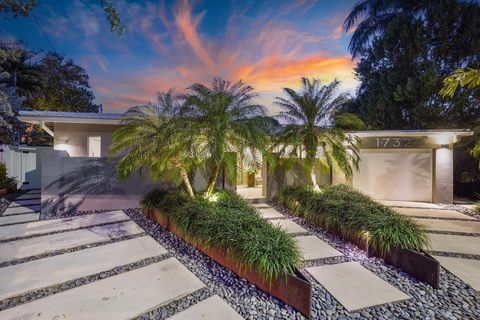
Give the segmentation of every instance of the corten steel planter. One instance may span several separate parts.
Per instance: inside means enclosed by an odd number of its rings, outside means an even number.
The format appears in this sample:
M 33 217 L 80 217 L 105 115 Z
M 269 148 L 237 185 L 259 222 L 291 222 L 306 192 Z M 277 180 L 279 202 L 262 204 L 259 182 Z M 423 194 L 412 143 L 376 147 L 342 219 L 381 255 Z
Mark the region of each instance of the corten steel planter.
M 226 250 L 213 247 L 207 247 L 201 243 L 196 243 L 181 233 L 177 228 L 175 224 L 157 209 L 152 209 L 148 212 L 143 212 L 149 217 L 164 227 L 164 228 L 180 237 L 187 243 L 193 246 L 224 267 L 232 271 L 240 277 L 246 279 L 263 291 L 279 299 L 285 303 L 293 307 L 309 319 L 311 316 L 311 305 L 312 291 L 311 284 L 299 271 L 289 274 L 285 277 L 280 277 L 269 281 L 263 277 L 257 272 L 240 265 L 230 258 Z
M 7 188 L 3 188 L 1 189 L 0 190 L 0 197 L 2 197 L 8 194 L 9 193 Z
M 389 252 L 383 255 L 380 251 L 375 250 L 370 247 L 366 238 L 358 237 L 347 237 L 341 234 L 338 228 L 319 226 L 328 232 L 354 244 L 366 252 L 369 257 L 376 257 L 384 259 L 389 264 L 399 268 L 415 277 L 419 280 L 429 284 L 434 288 L 439 289 L 440 273 L 440 263 L 425 252 L 419 252 L 407 249 L 392 248 Z M 307 220 L 305 220 L 313 224 L 316 224 Z

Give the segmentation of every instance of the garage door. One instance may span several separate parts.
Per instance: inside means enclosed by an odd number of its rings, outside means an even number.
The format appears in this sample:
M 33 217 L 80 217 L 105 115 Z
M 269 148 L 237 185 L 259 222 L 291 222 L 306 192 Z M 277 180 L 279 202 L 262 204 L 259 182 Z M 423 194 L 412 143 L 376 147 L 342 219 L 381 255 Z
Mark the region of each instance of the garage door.
M 361 158 L 359 165 L 359 170 L 353 175 L 353 186 L 363 192 L 377 199 L 386 200 L 416 201 L 431 202 L 432 192 L 432 151 L 429 149 L 376 150 L 363 149 L 360 154 Z

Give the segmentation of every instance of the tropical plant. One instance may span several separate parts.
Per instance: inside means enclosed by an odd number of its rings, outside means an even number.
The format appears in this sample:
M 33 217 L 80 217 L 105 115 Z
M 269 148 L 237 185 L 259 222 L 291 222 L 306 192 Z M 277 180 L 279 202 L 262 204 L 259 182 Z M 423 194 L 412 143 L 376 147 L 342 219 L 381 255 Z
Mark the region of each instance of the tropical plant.
M 477 203 L 474 208 L 474 212 L 478 214 L 480 214 L 480 202 L 477 202 Z
M 194 136 L 204 155 L 210 157 L 208 162 L 211 167 L 211 171 L 205 195 L 209 196 L 213 193 L 221 168 L 224 167 L 226 176 L 231 179 L 237 175 L 237 158 L 230 155 L 235 152 L 241 152 L 246 147 L 265 153 L 269 145 L 269 137 L 267 133 L 273 122 L 270 117 L 265 116 L 264 107 L 253 103 L 252 99 L 257 95 L 253 93 L 253 88 L 240 81 L 234 83 L 221 79 L 215 78 L 210 87 L 197 83 L 188 88 L 188 95 L 181 111 L 182 116 L 188 123 L 189 130 Z
M 306 78 L 302 78 L 302 88 L 298 91 L 288 88 L 283 89 L 288 98 L 277 97 L 275 104 L 283 108 L 278 117 L 287 123 L 278 138 L 277 143 L 280 147 L 279 154 L 286 154 L 290 157 L 302 157 L 302 153 L 305 152 L 305 168 L 310 175 L 312 185 L 318 188 L 317 179 L 314 168 L 317 162 L 325 172 L 335 166 L 348 176 L 353 175 L 353 168 L 358 166 L 359 157 L 358 152 L 358 139 L 345 131 L 343 127 L 349 127 L 356 126 L 358 130 L 363 127 L 363 123 L 356 115 L 338 112 L 346 101 L 345 94 L 336 95 L 336 90 L 340 82 L 336 80 L 327 85 L 321 85 L 320 81 L 316 79 L 311 80 Z M 323 155 L 317 156 L 320 148 L 323 149 Z
M 158 94 L 158 105 L 151 104 L 130 108 L 122 121 L 122 126 L 113 133 L 113 140 L 109 150 L 110 157 L 118 155 L 122 157 L 117 166 L 117 172 L 121 178 L 126 179 L 137 169 L 147 169 L 153 180 L 165 179 L 177 183 L 181 182 L 189 196 L 193 198 L 194 194 L 188 173 L 194 164 L 194 137 L 179 114 L 180 109 L 183 99 L 173 91 Z
M 198 197 L 194 199 L 188 198 L 184 193 L 176 191 L 163 191 L 154 190 L 141 201 L 141 206 L 145 209 L 158 208 L 162 215 L 168 216 L 175 225 L 180 233 L 185 235 L 192 241 L 208 247 L 225 250 L 228 257 L 237 263 L 241 267 L 255 270 L 267 280 L 283 277 L 292 272 L 301 264 L 302 256 L 295 239 L 279 227 L 271 224 L 260 217 L 255 209 L 238 196 L 226 191 L 215 193 L 215 202 L 203 197 Z
M 398 213 L 350 187 L 345 185 L 324 186 L 321 193 L 310 187 L 287 187 L 281 193 L 278 199 L 280 203 L 290 209 L 293 214 L 303 217 L 310 222 L 328 230 L 338 231 L 346 240 L 353 239 L 368 239 L 368 244 L 373 250 L 378 250 L 383 254 L 394 248 L 417 250 L 427 249 L 429 245 L 428 237 L 424 230 L 414 220 Z
M 469 88 L 480 87 L 480 69 L 476 69 L 470 68 L 466 69 L 458 69 L 451 75 L 447 77 L 443 80 L 444 86 L 440 92 L 441 95 L 451 97 L 455 94 L 456 90 L 460 87 L 465 87 Z

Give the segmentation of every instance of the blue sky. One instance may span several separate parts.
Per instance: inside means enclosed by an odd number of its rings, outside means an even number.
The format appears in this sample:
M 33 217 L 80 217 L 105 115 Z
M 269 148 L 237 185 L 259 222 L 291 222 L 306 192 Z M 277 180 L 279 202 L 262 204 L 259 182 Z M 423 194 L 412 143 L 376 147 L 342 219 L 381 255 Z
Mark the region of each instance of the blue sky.
M 220 76 L 233 81 L 241 79 L 254 87 L 259 94 L 258 101 L 268 107 L 273 115 L 276 110 L 272 106 L 273 98 L 281 94 L 281 88 L 286 86 L 297 88 L 301 76 L 316 77 L 327 83 L 335 78 L 342 80 L 342 90 L 353 92 L 357 85 L 353 73 L 353 62 L 347 48 L 350 35 L 343 32 L 340 27 L 355 1 L 307 1 L 191 1 L 187 0 L 169 1 L 112 1 L 119 12 L 125 29 L 125 36 L 121 37 L 111 32 L 98 1 L 92 0 L 52 1 L 40 0 L 33 13 L 35 17 L 23 18 L 2 18 L 0 29 L 0 39 L 4 41 L 23 41 L 30 48 L 47 51 L 52 50 L 49 39 L 55 50 L 71 58 L 87 70 L 98 103 L 102 103 L 106 112 L 121 112 L 130 106 L 156 100 L 156 92 L 174 88 L 180 91 L 195 82 L 208 83 L 213 77 Z

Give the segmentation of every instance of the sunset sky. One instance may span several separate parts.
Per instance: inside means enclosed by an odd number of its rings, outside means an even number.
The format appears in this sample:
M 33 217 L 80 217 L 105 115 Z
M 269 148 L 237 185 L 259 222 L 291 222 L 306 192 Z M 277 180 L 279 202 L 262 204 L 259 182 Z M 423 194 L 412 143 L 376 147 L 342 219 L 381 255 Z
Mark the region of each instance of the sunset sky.
M 353 74 L 353 63 L 347 49 L 350 34 L 345 34 L 340 27 L 355 1 L 334 0 L 300 1 L 237 1 L 233 0 L 215 1 L 112 1 L 119 12 L 125 29 L 125 36 L 121 37 L 111 32 L 98 1 L 77 0 L 67 1 L 50 1 L 42 0 L 35 9 L 33 18 L 2 18 L 0 26 L 0 40 L 5 41 L 24 41 L 28 47 L 48 51 L 54 49 L 72 59 L 86 69 L 98 103 L 103 104 L 104 112 L 123 112 L 130 106 L 156 100 L 156 92 L 173 88 L 181 91 L 194 82 L 208 83 L 217 76 L 232 80 L 241 80 L 253 86 L 259 94 L 258 102 L 268 107 L 271 114 L 275 113 L 272 103 L 275 96 L 281 95 L 281 88 L 285 86 L 297 88 L 301 76 L 316 77 L 327 83 L 335 78 L 342 80 L 342 90 L 354 93 L 357 84 Z M 38 20 L 47 36 L 43 34 L 34 17 Z

